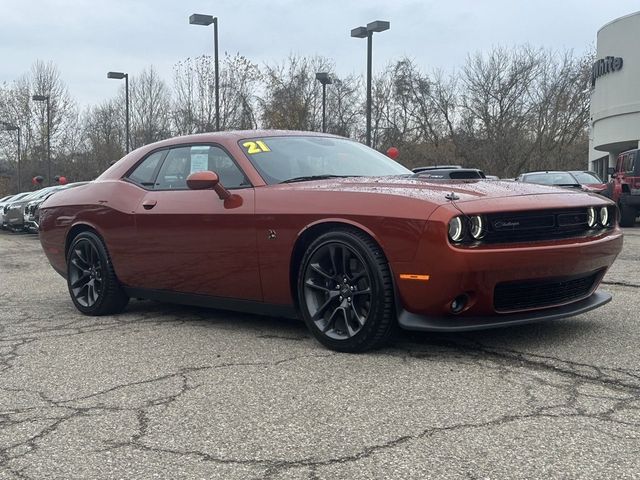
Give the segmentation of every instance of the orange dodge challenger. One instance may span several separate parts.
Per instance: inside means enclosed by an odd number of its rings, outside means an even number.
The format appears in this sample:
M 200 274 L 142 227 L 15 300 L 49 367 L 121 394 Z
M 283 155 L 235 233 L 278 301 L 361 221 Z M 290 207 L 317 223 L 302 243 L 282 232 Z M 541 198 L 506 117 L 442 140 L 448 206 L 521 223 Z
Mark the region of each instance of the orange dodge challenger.
M 325 134 L 282 131 L 240 131 L 184 136 L 148 145 L 127 155 L 89 184 L 54 194 L 41 206 L 40 240 L 51 265 L 66 279 L 73 304 L 85 315 L 103 315 L 121 312 L 132 297 L 282 316 L 302 317 L 313 334 L 324 346 L 341 351 L 361 351 L 383 345 L 396 325 L 409 330 L 460 331 L 556 319 L 583 313 L 607 303 L 612 297 L 597 287 L 623 246 L 615 205 L 603 196 L 553 187 L 491 180 L 436 180 L 415 174 L 389 158 L 354 141 Z

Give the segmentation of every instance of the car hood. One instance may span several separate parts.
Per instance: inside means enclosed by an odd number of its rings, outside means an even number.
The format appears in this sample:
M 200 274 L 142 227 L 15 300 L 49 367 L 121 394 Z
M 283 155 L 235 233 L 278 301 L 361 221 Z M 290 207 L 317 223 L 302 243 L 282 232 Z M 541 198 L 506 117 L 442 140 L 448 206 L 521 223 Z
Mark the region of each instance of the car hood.
M 366 193 L 400 196 L 442 204 L 449 202 L 447 195 L 455 194 L 457 202 L 464 202 L 489 198 L 501 198 L 532 195 L 567 194 L 582 194 L 580 190 L 574 191 L 557 187 L 519 182 L 481 179 L 473 180 L 439 180 L 426 178 L 394 176 L 395 177 L 352 177 L 285 184 L 280 185 L 293 190 L 334 191 L 339 192 Z
M 599 184 L 583 184 L 582 186 L 585 191 L 593 191 L 598 192 L 607 189 L 608 185 L 607 183 L 601 183 Z

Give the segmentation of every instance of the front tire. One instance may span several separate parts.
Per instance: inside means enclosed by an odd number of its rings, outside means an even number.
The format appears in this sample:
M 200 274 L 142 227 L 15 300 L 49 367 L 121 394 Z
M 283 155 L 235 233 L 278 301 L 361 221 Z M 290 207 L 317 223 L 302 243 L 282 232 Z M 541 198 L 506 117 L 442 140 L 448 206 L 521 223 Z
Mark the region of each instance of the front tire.
M 302 316 L 310 331 L 320 343 L 331 349 L 344 352 L 360 352 L 381 346 L 390 338 L 395 326 L 394 293 L 390 271 L 386 258 L 378 245 L 367 235 L 355 229 L 344 229 L 323 234 L 310 244 L 301 262 L 297 282 L 298 301 Z
M 124 292 L 116 277 L 109 255 L 102 239 L 92 232 L 82 232 L 74 238 L 68 252 L 67 259 L 67 285 L 72 300 L 77 309 L 84 314 L 94 316 L 107 315 L 121 312 L 127 305 L 129 298 Z
M 637 210 L 632 207 L 627 205 L 621 204 L 620 207 L 620 227 L 634 227 L 635 221 L 637 214 Z

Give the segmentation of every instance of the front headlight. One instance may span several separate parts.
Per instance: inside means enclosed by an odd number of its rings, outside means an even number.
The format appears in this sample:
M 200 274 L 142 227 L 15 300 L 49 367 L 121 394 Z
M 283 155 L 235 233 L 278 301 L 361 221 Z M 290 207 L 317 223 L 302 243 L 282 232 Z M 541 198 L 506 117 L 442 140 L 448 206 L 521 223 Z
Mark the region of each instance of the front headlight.
M 596 226 L 597 220 L 596 211 L 594 207 L 589 207 L 587 211 L 587 215 L 588 215 L 587 219 L 587 223 L 589 228 L 592 228 Z
M 609 212 L 608 207 L 601 207 L 600 210 L 599 214 L 600 218 L 600 224 L 604 227 L 609 226 Z
M 449 221 L 448 230 L 449 238 L 454 242 L 460 242 L 464 237 L 464 223 L 460 217 L 454 217 Z
M 485 223 L 482 216 L 478 215 L 470 216 L 470 226 L 471 224 L 470 230 L 471 236 L 476 240 L 480 240 L 484 236 L 485 232 Z

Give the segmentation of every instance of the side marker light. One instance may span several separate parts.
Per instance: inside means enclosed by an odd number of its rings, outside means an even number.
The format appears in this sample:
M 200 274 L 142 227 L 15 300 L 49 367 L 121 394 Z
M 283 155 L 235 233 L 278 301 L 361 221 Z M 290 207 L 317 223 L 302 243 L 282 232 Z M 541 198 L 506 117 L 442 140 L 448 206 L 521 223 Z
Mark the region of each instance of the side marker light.
M 429 275 L 407 274 L 400 274 L 400 279 L 405 280 L 414 280 L 427 281 L 431 278 L 430 277 Z

